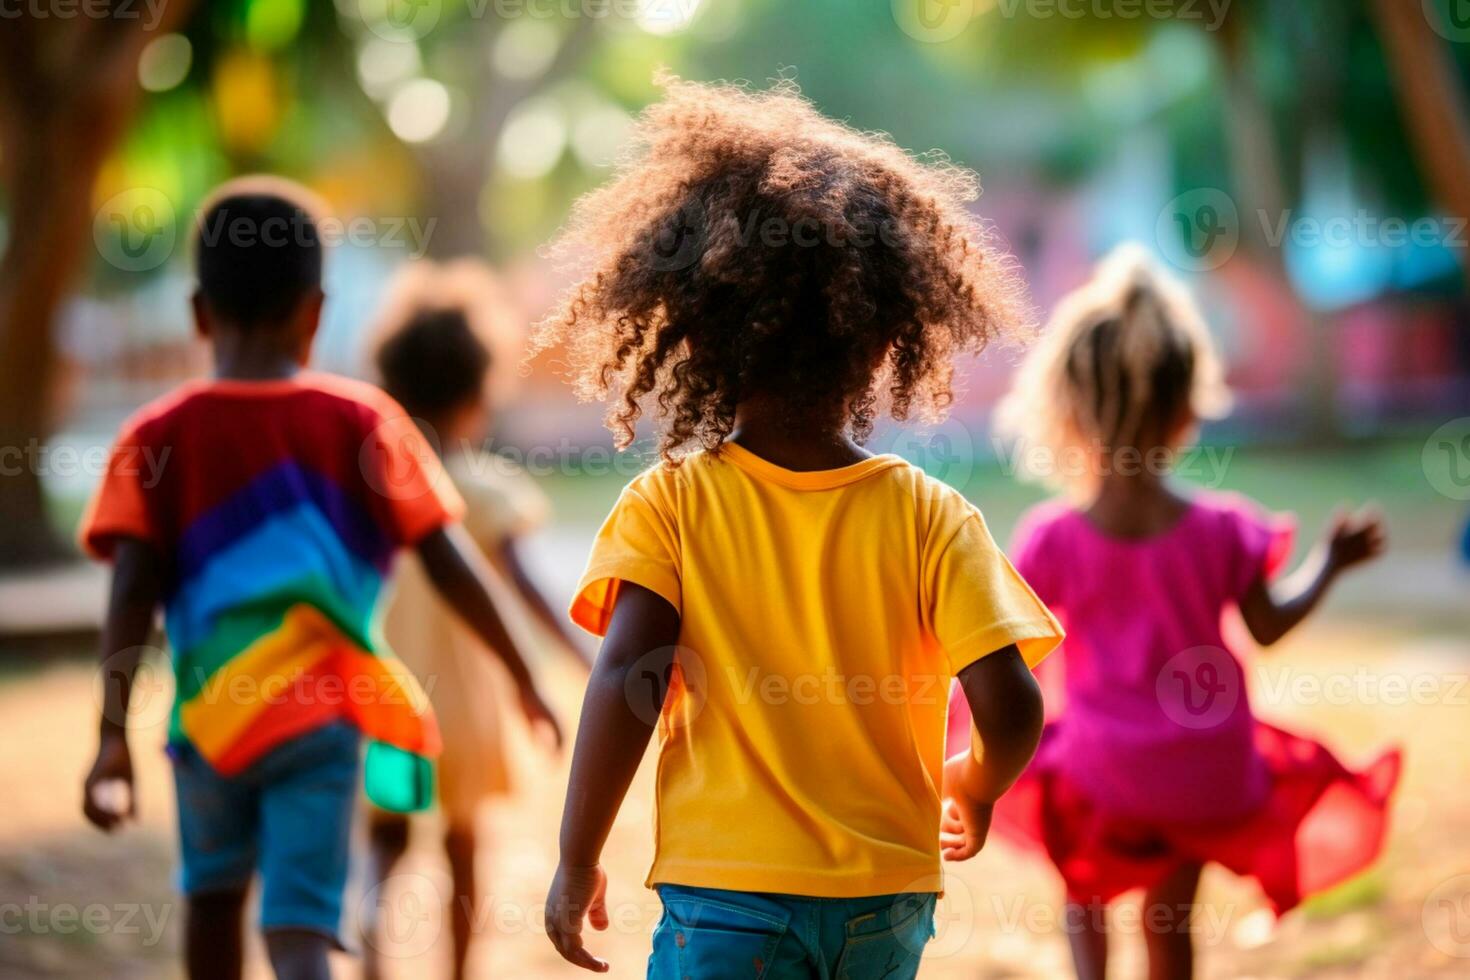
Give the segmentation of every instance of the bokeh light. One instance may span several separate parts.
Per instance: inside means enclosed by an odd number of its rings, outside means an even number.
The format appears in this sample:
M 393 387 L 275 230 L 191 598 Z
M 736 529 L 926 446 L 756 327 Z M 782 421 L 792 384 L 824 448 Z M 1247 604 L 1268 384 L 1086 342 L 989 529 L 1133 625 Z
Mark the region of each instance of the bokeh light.
M 420 78 L 405 83 L 390 98 L 387 108 L 387 122 L 397 136 L 410 143 L 420 143 L 433 139 L 443 131 L 450 118 L 451 98 L 448 89 L 441 83 L 432 79 Z
M 526 179 L 540 177 L 550 172 L 565 151 L 568 135 L 565 115 L 557 100 L 547 97 L 538 97 L 524 102 L 515 109 L 504 127 L 499 143 L 497 160 L 508 176 Z
M 181 84 L 187 76 L 192 65 L 193 55 L 191 42 L 183 34 L 170 33 L 150 41 L 140 56 L 138 74 L 140 85 L 148 92 L 165 92 Z

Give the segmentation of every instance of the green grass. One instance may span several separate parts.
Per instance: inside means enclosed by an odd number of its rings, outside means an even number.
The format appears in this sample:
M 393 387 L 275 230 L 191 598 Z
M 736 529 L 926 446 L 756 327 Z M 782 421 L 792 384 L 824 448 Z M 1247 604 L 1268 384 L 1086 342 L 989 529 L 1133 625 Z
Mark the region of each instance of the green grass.
M 1330 890 L 1313 896 L 1303 903 L 1300 910 L 1303 916 L 1316 920 L 1330 920 L 1352 911 L 1375 908 L 1383 904 L 1386 894 L 1383 869 L 1380 865 L 1365 873 L 1357 876 Z
M 1243 492 L 1269 509 L 1294 513 L 1300 522 L 1299 551 L 1306 549 L 1335 506 L 1376 502 L 1384 510 L 1395 548 L 1410 551 L 1443 551 L 1453 547 L 1470 507 L 1434 492 L 1421 464 L 1422 442 L 1403 439 L 1326 449 L 1240 448 L 1217 447 L 1217 452 L 1225 453 L 1221 489 Z M 1020 483 L 995 460 L 960 461 L 941 474 L 984 510 L 997 535 L 1005 539 L 1022 511 L 1048 495 L 1042 487 Z M 542 482 L 553 499 L 558 520 L 576 524 L 594 524 L 602 521 L 627 478 L 613 473 L 606 476 L 559 476 Z
M 1395 550 L 1440 552 L 1453 548 L 1470 506 L 1444 497 L 1432 488 L 1421 458 L 1423 442 L 1411 439 L 1395 439 L 1319 449 L 1236 447 L 1213 447 L 1223 461 L 1221 488 L 1245 493 L 1269 509 L 1294 513 L 1300 521 L 1299 551 L 1305 549 L 1335 506 L 1375 501 L 1384 509 Z M 960 460 L 936 475 L 956 486 L 983 509 L 997 534 L 1004 541 L 1021 512 L 1047 495 L 1043 488 L 1018 482 L 996 459 Z M 638 463 L 628 460 L 600 475 L 555 475 L 540 482 L 553 500 L 557 520 L 567 525 L 599 525 Z M 85 500 L 60 496 L 49 502 L 54 522 L 69 535 L 78 523 Z

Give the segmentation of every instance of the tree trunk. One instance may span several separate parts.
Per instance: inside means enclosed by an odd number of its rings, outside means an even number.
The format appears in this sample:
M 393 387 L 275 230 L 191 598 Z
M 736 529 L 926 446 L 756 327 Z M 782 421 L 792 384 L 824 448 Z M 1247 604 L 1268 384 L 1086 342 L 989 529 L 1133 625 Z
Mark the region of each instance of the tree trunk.
M 0 262 L 0 444 L 6 453 L 0 473 L 0 564 L 35 564 L 66 555 L 46 518 L 41 483 L 46 464 L 41 449 L 55 419 L 51 395 L 56 359 L 52 325 L 76 268 L 81 264 L 88 232 L 90 192 L 100 160 L 99 147 L 73 137 L 71 121 L 52 116 L 23 140 L 9 141 L 10 234 L 4 258 Z
M 1308 426 L 1304 436 L 1320 444 L 1340 441 L 1342 433 L 1337 407 L 1338 380 L 1332 342 L 1335 323 L 1330 315 L 1307 308 L 1291 284 L 1282 244 L 1269 242 L 1267 228 L 1286 218 L 1288 194 L 1282 179 L 1281 153 L 1268 108 L 1251 63 L 1246 12 L 1237 9 L 1229 12 L 1219 36 L 1227 72 L 1225 94 L 1231 169 L 1238 201 L 1241 241 L 1248 253 L 1279 283 L 1282 291 L 1292 299 L 1313 353 L 1305 369 L 1305 404 Z M 1306 103 L 1313 106 L 1329 97 L 1317 62 L 1305 57 L 1300 62 L 1312 92 Z
M 55 320 L 74 278 L 85 262 L 92 217 L 91 193 L 99 170 L 129 120 L 138 96 L 137 64 L 146 42 L 177 25 L 191 4 L 185 0 L 171 0 L 150 32 L 139 19 L 121 17 L 67 18 L 24 17 L 7 22 L 0 32 L 0 174 L 8 195 L 9 236 L 0 263 L 0 568 L 34 565 L 67 555 L 47 517 L 42 484 L 46 463 L 44 445 L 56 418 L 52 395 L 56 369 Z
M 1422 4 L 1408 0 L 1373 0 L 1372 6 L 1394 78 L 1397 97 L 1418 156 L 1421 174 L 1435 200 L 1449 215 L 1461 219 L 1470 218 L 1470 129 L 1454 68 L 1442 38 L 1427 19 L 1428 11 Z M 1464 248 L 1458 250 L 1463 272 L 1470 283 L 1470 256 Z
M 535 79 L 508 81 L 494 77 L 488 58 L 482 56 L 472 90 L 478 94 L 466 131 L 448 148 L 430 144 L 422 148 L 418 158 L 425 173 L 429 216 L 436 222 L 427 248 L 430 256 L 443 260 L 467 256 L 499 258 L 500 244 L 485 225 L 479 205 L 500 136 L 514 109 L 524 100 L 564 79 L 584 60 L 595 39 L 598 25 L 596 17 L 575 18 L 546 71 Z M 476 39 L 481 48 L 488 45 L 484 39 Z
M 1233 11 L 1224 19 L 1219 36 L 1226 72 L 1224 97 L 1230 166 L 1238 199 L 1241 240 L 1253 255 L 1270 265 L 1284 282 L 1286 277 L 1282 254 L 1267 239 L 1260 216 L 1269 216 L 1274 220 L 1285 211 L 1287 195 L 1281 179 L 1281 155 L 1269 111 L 1250 60 L 1245 13 Z

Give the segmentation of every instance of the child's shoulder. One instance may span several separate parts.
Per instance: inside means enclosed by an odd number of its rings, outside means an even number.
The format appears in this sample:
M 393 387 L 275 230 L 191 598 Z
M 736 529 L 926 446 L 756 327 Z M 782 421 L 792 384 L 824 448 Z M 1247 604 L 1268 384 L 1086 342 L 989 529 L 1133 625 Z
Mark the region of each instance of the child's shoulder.
M 629 479 L 620 494 L 624 497 L 633 496 L 653 505 L 672 508 L 679 498 L 690 491 L 691 487 L 709 480 L 716 467 L 717 456 L 700 450 L 673 461 L 658 458 Z
M 1259 575 L 1273 576 L 1285 566 L 1294 551 L 1297 526 L 1295 514 L 1271 511 L 1251 498 L 1239 493 L 1214 491 L 1199 491 L 1191 498 L 1193 519 L 1189 546 L 1198 550 L 1205 549 L 1229 564 L 1240 578 L 1233 586 L 1237 595 Z
M 196 403 L 199 395 L 208 388 L 208 381 L 196 380 L 187 382 L 145 403 L 126 416 L 119 429 L 122 438 L 126 440 L 142 440 L 152 433 L 166 429 L 170 422 L 189 410 Z
M 519 463 L 501 454 L 475 449 L 446 455 L 444 459 L 445 471 L 467 505 L 465 523 L 491 528 L 501 535 L 526 533 L 545 523 L 550 518 L 550 502 L 535 481 Z
M 395 400 L 379 387 L 368 382 L 346 376 L 311 370 L 302 372 L 293 379 L 293 385 L 297 390 L 322 396 L 327 402 L 336 402 L 347 408 L 381 419 L 404 417 L 406 412 Z
M 877 472 L 874 478 L 880 485 L 886 485 L 890 492 L 882 498 L 891 501 L 893 506 L 906 513 L 911 508 L 922 535 L 931 547 L 942 547 L 954 538 L 967 525 L 974 522 L 988 530 L 989 526 L 984 507 L 950 484 L 909 461 L 893 457 L 897 461 Z
M 1016 560 L 1026 562 L 1046 560 L 1047 556 L 1074 554 L 1086 544 L 1086 538 L 1078 535 L 1078 530 L 1085 527 L 1085 519 L 1072 501 L 1065 498 L 1051 498 L 1030 506 L 1017 519 L 1009 541 L 1009 548 Z
M 1191 510 L 1206 523 L 1220 528 L 1233 529 L 1243 526 L 1263 526 L 1267 527 L 1290 522 L 1290 516 L 1273 512 L 1249 496 L 1238 492 L 1201 489 L 1190 494 L 1189 498 Z
M 1062 528 L 1070 526 L 1081 518 L 1081 513 L 1071 501 L 1063 498 L 1051 498 L 1032 505 L 1023 511 L 1016 524 L 1017 532 L 1042 533 L 1054 528 Z
M 314 371 L 303 371 L 293 377 L 276 381 L 242 381 L 211 379 L 198 379 L 186 382 L 143 405 L 126 418 L 122 426 L 123 433 L 136 433 L 163 426 L 182 417 L 208 414 L 217 410 L 239 413 L 244 405 L 257 403 L 263 406 L 306 394 L 318 396 L 322 402 L 315 409 L 339 407 L 346 412 L 370 421 L 403 416 L 405 411 L 375 385 L 345 377 Z
M 1276 565 L 1288 556 L 1294 544 L 1297 520 L 1293 513 L 1272 511 L 1249 496 L 1235 492 L 1200 490 L 1191 497 L 1191 508 L 1196 517 L 1194 525 L 1196 533 L 1213 534 L 1227 543 L 1243 543 L 1251 550 L 1264 548 L 1270 552 Z

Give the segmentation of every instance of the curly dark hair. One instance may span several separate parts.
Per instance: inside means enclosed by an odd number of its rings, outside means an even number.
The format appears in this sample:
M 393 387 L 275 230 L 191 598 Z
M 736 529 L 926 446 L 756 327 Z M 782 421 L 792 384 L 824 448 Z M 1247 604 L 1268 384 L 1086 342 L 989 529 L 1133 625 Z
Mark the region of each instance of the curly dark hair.
M 383 342 L 376 355 L 376 364 L 384 388 L 410 415 L 435 421 L 444 413 L 481 400 L 491 364 L 491 353 L 476 333 L 463 309 L 421 309 Z
M 630 443 L 645 402 L 664 422 L 659 449 L 666 461 L 695 446 L 716 449 L 733 428 L 737 404 L 752 396 L 766 396 L 793 413 L 840 410 L 855 439 L 864 440 L 884 407 L 895 419 L 940 417 L 952 401 L 952 356 L 979 352 L 993 337 L 1019 338 L 1030 332 L 1030 312 L 1015 264 L 964 206 L 978 195 L 978 178 L 938 154 L 915 159 L 882 134 L 861 132 L 821 116 L 788 79 L 763 92 L 729 84 L 699 84 L 661 75 L 664 97 L 645 111 L 634 126 L 632 150 L 611 182 L 580 199 L 555 251 L 589 270 L 537 332 L 536 350 L 564 345 L 581 396 L 612 399 L 607 419 L 620 447 Z

